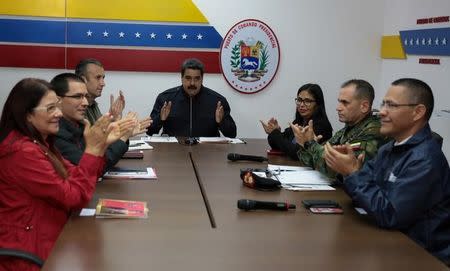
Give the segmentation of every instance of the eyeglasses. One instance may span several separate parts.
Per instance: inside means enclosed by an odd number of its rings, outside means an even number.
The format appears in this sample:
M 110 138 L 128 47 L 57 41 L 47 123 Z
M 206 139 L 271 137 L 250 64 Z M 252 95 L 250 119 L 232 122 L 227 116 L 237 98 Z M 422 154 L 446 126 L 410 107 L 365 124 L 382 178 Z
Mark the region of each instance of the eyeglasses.
M 64 95 L 60 97 L 63 97 L 72 98 L 76 100 L 82 100 L 84 98 L 88 99 L 90 97 L 88 93 L 85 94 L 81 93 L 77 93 L 79 94 L 69 95 Z
M 57 109 L 61 110 L 62 108 L 61 100 L 59 98 L 58 101 L 55 103 L 50 104 L 46 106 L 42 106 L 36 107 L 32 110 L 43 110 L 47 111 L 48 114 L 52 114 L 56 112 Z
M 419 104 L 398 104 L 388 101 L 382 101 L 380 105 L 380 109 L 383 108 L 385 108 L 387 110 L 394 110 L 400 107 L 409 106 L 416 106 Z
M 297 105 L 300 105 L 302 103 L 306 106 L 310 106 L 311 104 L 311 103 L 315 102 L 315 100 L 309 99 L 295 98 L 294 100 Z

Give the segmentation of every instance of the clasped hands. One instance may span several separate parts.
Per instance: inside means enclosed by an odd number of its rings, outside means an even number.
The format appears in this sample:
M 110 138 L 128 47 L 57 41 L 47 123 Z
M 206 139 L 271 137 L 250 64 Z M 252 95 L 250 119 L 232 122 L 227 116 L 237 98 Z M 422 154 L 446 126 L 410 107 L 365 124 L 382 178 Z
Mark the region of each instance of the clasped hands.
M 327 166 L 336 172 L 342 174 L 343 176 L 347 176 L 357 171 L 362 167 L 365 156 L 364 152 L 356 157 L 351 145 L 348 143 L 344 145 L 339 145 L 331 146 L 331 144 L 327 142 L 324 146 L 324 152 L 323 156 Z
M 170 101 L 165 101 L 160 111 L 160 119 L 161 121 L 165 121 L 168 117 L 170 113 L 172 105 L 172 102 Z M 224 115 L 224 110 L 222 105 L 220 101 L 218 101 L 217 104 L 215 112 L 215 117 L 216 123 L 220 124 L 222 122 Z
M 362 166 L 364 159 L 364 153 L 361 153 L 357 158 L 350 144 L 332 146 L 328 141 L 324 145 L 324 150 L 323 157 L 328 167 L 336 172 L 346 176 L 360 169 Z M 320 135 L 316 136 L 313 130 L 313 122 L 311 119 L 306 127 L 302 127 L 296 124 L 290 124 L 295 136 L 297 143 L 302 146 L 307 142 L 313 140 L 317 142 L 323 137 Z
M 101 117 L 91 126 L 85 118 L 84 123 L 85 127 L 84 132 L 84 136 L 86 144 L 86 152 L 99 156 L 103 155 L 109 145 L 119 140 L 127 141 L 131 137 L 143 133 L 151 125 L 152 121 L 150 117 L 145 118 L 139 121 L 136 112 L 129 112 L 127 116 L 117 121 L 113 121 L 114 118 L 110 112 Z
M 321 140 L 322 139 L 322 135 L 317 135 L 314 133 L 313 120 L 309 120 L 308 125 L 307 125 L 303 127 L 298 125 L 299 124 L 294 124 L 290 123 L 290 126 L 295 136 L 296 141 L 299 145 L 304 146 L 305 143 L 313 140 L 317 142 Z

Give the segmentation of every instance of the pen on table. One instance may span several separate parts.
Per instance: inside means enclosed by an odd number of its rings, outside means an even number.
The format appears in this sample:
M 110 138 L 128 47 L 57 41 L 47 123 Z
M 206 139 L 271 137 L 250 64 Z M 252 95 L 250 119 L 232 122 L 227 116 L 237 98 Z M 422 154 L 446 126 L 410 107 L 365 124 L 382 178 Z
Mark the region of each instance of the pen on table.
M 120 172 L 114 171 L 110 171 L 112 172 L 108 172 L 108 174 L 113 175 L 139 175 L 146 174 L 149 172 L 139 171 L 124 171 Z
M 292 172 L 296 170 L 282 169 L 279 168 L 275 170 L 279 176 L 280 172 Z
M 311 189 L 315 187 L 311 186 L 303 185 L 299 185 L 287 184 L 286 183 L 282 185 L 290 188 L 307 188 Z
M 294 187 L 299 186 L 313 186 L 311 187 L 319 186 L 328 185 L 330 184 L 324 183 L 301 183 L 303 184 L 295 183 L 283 183 L 283 185 L 286 185 Z
M 310 186 L 291 186 L 290 184 L 289 188 L 304 188 L 311 189 L 314 187 Z

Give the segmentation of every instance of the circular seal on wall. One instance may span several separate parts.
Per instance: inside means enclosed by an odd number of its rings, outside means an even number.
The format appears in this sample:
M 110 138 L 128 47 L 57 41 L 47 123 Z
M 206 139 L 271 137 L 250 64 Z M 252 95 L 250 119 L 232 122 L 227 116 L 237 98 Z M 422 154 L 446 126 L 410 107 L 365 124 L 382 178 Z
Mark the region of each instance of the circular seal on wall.
M 220 60 L 222 73 L 227 82 L 236 90 L 242 93 L 249 94 L 257 93 L 269 85 L 276 73 L 279 65 L 280 53 L 278 40 L 271 28 L 261 21 L 253 19 L 246 19 L 234 25 L 228 32 L 222 42 L 220 54 Z

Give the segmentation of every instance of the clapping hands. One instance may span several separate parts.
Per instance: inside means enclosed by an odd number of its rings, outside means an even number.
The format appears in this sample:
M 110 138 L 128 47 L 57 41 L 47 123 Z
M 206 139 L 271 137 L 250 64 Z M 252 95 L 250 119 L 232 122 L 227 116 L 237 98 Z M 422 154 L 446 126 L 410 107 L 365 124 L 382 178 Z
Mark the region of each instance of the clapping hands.
M 267 123 L 266 123 L 261 120 L 260 121 L 266 133 L 269 134 L 275 130 L 281 130 L 281 128 L 278 123 L 277 119 L 276 119 L 272 117 L 272 118 L 267 121 Z

